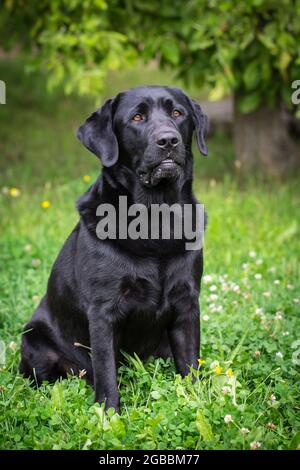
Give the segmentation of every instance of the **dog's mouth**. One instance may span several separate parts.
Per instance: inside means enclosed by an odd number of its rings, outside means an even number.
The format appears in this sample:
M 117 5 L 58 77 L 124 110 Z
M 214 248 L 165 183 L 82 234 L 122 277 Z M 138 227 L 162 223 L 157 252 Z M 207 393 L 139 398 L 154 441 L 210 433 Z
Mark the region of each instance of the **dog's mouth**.
M 139 170 L 138 173 L 139 178 L 142 183 L 147 186 L 155 186 L 161 181 L 165 179 L 174 181 L 179 178 L 181 171 L 181 166 L 179 163 L 175 162 L 173 158 L 168 157 L 160 162 L 160 163 L 153 168 L 148 170 Z
M 160 162 L 160 163 L 156 168 L 158 167 L 163 168 L 173 168 L 179 165 L 171 158 L 167 158 Z

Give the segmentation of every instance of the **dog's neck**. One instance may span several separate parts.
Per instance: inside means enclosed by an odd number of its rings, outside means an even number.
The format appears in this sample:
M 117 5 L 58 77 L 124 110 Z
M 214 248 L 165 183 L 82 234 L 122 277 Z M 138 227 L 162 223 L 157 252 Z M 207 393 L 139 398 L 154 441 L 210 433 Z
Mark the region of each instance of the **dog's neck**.
M 141 182 L 134 171 L 127 167 L 120 164 L 117 164 L 110 168 L 104 168 L 102 174 L 102 195 L 106 200 L 106 192 L 110 200 L 115 199 L 119 196 L 127 196 L 130 204 L 142 204 L 149 208 L 153 204 L 166 204 L 171 205 L 175 203 L 179 203 L 190 202 L 192 197 L 192 159 L 188 159 L 182 176 L 177 181 L 162 180 L 161 183 L 154 187 L 145 187 Z M 112 198 L 112 190 L 114 194 Z

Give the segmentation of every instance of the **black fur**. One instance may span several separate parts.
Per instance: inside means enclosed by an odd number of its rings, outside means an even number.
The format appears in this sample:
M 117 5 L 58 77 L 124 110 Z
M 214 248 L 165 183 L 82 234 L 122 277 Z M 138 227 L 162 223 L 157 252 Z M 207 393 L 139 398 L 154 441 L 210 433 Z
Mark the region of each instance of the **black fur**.
M 103 173 L 78 201 L 80 220 L 67 240 L 54 264 L 49 280 L 47 292 L 37 308 L 22 337 L 21 372 L 39 384 L 44 380 L 53 381 L 70 373 L 77 374 L 82 370 L 86 371 L 85 379 L 94 386 L 96 400 L 119 410 L 119 396 L 117 384 L 117 370 L 121 349 L 131 354 L 135 352 L 143 359 L 151 355 L 158 357 L 174 357 L 177 372 L 183 375 L 188 374 L 190 366 L 197 367 L 200 343 L 199 293 L 203 266 L 202 250 L 185 251 L 185 240 L 129 240 L 99 240 L 96 235 L 96 226 L 99 219 L 96 215 L 97 205 L 106 202 L 117 206 L 119 195 L 126 195 L 129 203 L 142 203 L 149 207 L 153 203 L 186 203 L 193 204 L 197 202 L 192 193 L 192 164 L 191 141 L 195 129 L 199 150 L 206 155 L 207 149 L 204 140 L 207 130 L 207 119 L 200 107 L 177 88 L 165 87 L 137 87 L 105 102 L 102 108 L 93 113 L 79 129 L 78 136 L 84 145 L 102 160 Z M 137 112 L 143 118 L 137 122 L 131 119 Z M 182 113 L 178 116 L 172 115 L 175 108 Z M 166 158 L 172 160 L 171 164 L 162 163 Z

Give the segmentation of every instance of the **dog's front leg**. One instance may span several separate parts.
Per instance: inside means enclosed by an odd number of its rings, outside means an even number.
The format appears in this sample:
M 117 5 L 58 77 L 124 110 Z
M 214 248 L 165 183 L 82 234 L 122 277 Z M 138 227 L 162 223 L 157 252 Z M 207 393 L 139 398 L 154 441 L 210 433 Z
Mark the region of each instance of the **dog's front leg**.
M 184 377 L 189 373 L 191 366 L 197 370 L 200 347 L 200 318 L 199 309 L 198 305 L 190 310 L 181 311 L 176 314 L 173 322 L 170 326 L 168 332 L 171 348 L 175 363 L 176 371 Z
M 106 309 L 96 304 L 89 309 L 89 326 L 91 345 L 91 350 L 94 380 L 95 400 L 100 403 L 105 402 L 105 409 L 112 407 L 119 413 L 119 395 L 117 383 L 116 348 L 116 341 L 113 324 L 110 314 Z

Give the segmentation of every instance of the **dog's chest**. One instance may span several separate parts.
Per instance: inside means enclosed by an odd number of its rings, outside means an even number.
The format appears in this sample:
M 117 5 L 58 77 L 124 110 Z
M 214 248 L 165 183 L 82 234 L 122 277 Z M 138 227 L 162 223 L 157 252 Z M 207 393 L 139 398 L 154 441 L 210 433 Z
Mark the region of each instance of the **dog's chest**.
M 142 278 L 137 275 L 127 275 L 122 278 L 120 282 L 118 301 L 117 307 L 121 315 L 133 314 L 137 311 L 140 315 L 158 311 L 164 302 L 164 287 L 159 282 L 159 277 L 154 275 L 145 275 Z
M 175 310 L 179 310 L 181 314 L 187 309 L 192 311 L 192 303 L 198 301 L 198 294 L 193 286 L 192 274 L 187 272 L 173 270 L 168 266 L 154 266 L 148 263 L 148 268 L 146 272 L 140 273 L 137 270 L 134 275 L 129 275 L 123 276 L 120 285 L 120 289 L 117 308 L 117 314 L 121 323 L 120 334 L 121 348 L 130 353 L 136 352 L 142 358 L 154 353 L 161 339 L 163 334 L 171 323 Z
M 148 264 L 148 269 L 141 271 L 137 269 L 130 274 L 123 275 L 120 281 L 118 295 L 117 308 L 121 315 L 141 318 L 150 317 L 151 322 L 163 320 L 164 314 L 168 315 L 171 309 L 175 306 L 186 303 L 187 306 L 190 298 L 194 296 L 194 291 L 192 273 L 187 270 L 182 271 L 175 270 L 166 264 L 162 265 L 157 263 Z

